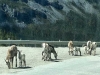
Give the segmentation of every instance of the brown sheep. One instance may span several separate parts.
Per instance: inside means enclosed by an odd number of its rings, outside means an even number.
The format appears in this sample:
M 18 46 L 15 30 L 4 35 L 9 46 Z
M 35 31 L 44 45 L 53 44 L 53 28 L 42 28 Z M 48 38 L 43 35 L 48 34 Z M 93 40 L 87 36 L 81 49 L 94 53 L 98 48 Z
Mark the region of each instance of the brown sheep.
M 18 52 L 16 45 L 12 45 L 8 50 L 7 52 L 7 56 L 5 61 L 9 69 L 12 68 L 13 68 L 13 60 L 15 56 L 16 62 L 15 66 L 17 67 L 17 50 Z

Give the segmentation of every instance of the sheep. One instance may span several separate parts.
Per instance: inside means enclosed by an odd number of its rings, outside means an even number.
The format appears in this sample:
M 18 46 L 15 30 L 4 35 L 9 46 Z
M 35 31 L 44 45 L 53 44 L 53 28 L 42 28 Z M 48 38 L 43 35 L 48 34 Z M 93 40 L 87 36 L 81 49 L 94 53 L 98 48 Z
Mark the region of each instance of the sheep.
M 88 54 L 89 52 L 87 47 L 88 46 L 84 44 L 83 43 L 82 48 L 83 46 L 85 51 L 84 54 Z
M 75 47 L 75 51 L 74 49 L 75 53 L 75 55 L 78 55 L 78 51 L 80 54 L 81 57 L 81 52 L 80 47 Z
M 90 53 L 91 47 L 92 42 L 91 41 L 87 41 L 87 49 Z
M 13 45 L 8 49 L 6 59 L 5 58 L 6 65 L 7 65 L 9 69 L 13 68 L 13 58 L 15 57 L 16 58 L 16 62 L 15 66 L 17 67 L 17 50 L 18 52 L 16 45 Z
M 55 58 L 56 59 L 57 59 L 57 55 L 58 56 L 56 51 L 54 47 L 55 46 L 53 46 L 49 44 L 47 45 L 49 45 L 49 49 L 51 52 L 51 54 L 52 52 Z
M 94 53 L 93 54 L 95 57 L 96 51 L 97 43 L 96 42 L 92 42 L 91 47 L 90 54 L 90 56 L 93 50 Z
M 72 56 L 74 55 L 73 51 L 74 45 L 73 47 L 73 43 L 74 42 L 70 41 L 68 43 L 69 52 L 68 50 L 69 54 L 69 56 L 71 52 Z
M 51 60 L 51 53 L 53 53 L 56 60 L 57 58 L 57 54 L 54 48 L 54 46 L 50 45 L 47 43 L 43 43 L 42 45 L 44 49 L 42 52 L 42 61 L 44 58 L 44 62 L 46 60 Z
M 18 58 L 19 56 L 19 67 L 26 67 L 26 63 L 25 54 L 21 53 L 23 52 L 19 50 L 18 52 L 19 52 L 18 56 L 19 54 Z M 23 64 L 23 65 L 22 66 L 22 64 Z
M 42 52 L 42 60 L 47 61 L 47 60 L 51 60 L 51 52 L 50 54 L 51 50 L 50 52 L 46 46 Z
M 88 49 L 90 56 L 92 53 L 93 50 L 94 52 L 94 54 L 93 54 L 95 57 L 96 51 L 97 43 L 95 42 L 88 41 L 87 44 L 87 51 Z

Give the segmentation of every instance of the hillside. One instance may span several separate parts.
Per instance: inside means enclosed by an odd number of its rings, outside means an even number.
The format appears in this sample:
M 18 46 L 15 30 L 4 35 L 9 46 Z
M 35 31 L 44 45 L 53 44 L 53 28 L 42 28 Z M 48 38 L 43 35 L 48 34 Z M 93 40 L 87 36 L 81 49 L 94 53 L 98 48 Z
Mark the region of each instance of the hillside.
M 14 39 L 23 39 L 48 40 L 86 40 L 94 40 L 99 41 L 100 34 L 97 33 L 100 31 L 99 21 L 100 17 L 100 1 L 98 0 L 0 0 L 0 37 L 1 35 L 0 39 L 5 39 L 9 38 Z

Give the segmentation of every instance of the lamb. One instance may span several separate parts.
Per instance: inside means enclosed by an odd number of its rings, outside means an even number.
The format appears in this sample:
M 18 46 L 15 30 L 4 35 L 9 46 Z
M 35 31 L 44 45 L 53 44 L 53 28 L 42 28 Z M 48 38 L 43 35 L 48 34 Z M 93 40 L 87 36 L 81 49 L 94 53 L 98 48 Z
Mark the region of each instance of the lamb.
M 18 58 L 19 56 L 19 67 L 26 67 L 26 63 L 25 54 L 21 53 L 23 52 L 19 50 L 18 52 L 19 52 L 18 56 L 19 54 Z
M 75 55 L 78 55 L 78 51 L 80 54 L 81 57 L 81 52 L 80 47 L 75 47 L 75 51 L 74 49 L 75 53 Z

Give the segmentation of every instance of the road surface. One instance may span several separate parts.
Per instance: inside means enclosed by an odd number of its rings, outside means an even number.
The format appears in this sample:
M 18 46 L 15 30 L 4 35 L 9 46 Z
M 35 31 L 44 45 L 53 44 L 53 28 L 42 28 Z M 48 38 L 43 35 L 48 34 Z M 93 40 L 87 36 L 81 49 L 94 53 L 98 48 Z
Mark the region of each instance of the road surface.
M 1 60 L 0 63 L 1 67 L 0 65 L 0 75 L 23 75 L 21 74 L 28 75 L 100 75 L 100 70 L 99 72 L 100 66 L 100 52 L 99 50 L 100 48 L 97 48 L 97 51 L 96 56 L 90 55 L 92 56 L 88 55 L 84 55 L 84 50 L 85 49 L 81 48 L 82 54 L 82 56 L 74 56 L 68 55 L 68 48 L 66 47 L 61 47 L 55 48 L 58 54 L 58 60 L 54 60 L 54 58 L 52 54 L 52 59 L 55 61 L 45 61 L 41 60 L 41 53 L 43 49 L 42 48 L 26 47 L 18 47 L 18 49 L 22 50 L 22 52 L 26 54 L 27 67 L 25 68 L 20 68 L 8 69 L 4 61 L 4 58 L 5 60 L 7 49 L 10 47 L 1 47 L 0 50 L 1 48 L 0 57 L 1 55 L 0 60 Z

